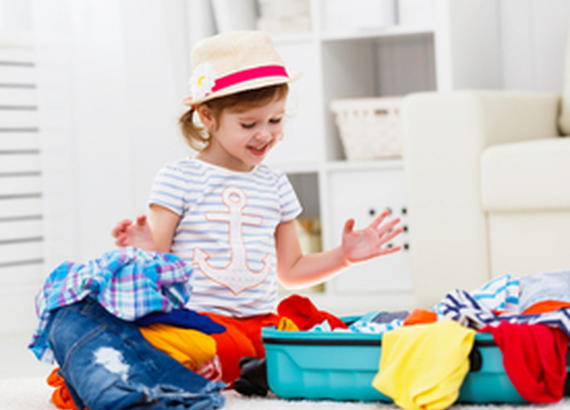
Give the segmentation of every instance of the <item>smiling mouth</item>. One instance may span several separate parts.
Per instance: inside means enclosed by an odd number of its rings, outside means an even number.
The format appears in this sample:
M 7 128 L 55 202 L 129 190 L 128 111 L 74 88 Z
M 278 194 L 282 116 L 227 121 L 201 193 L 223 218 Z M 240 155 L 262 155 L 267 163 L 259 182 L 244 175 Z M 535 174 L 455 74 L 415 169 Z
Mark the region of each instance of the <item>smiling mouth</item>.
M 267 150 L 270 144 L 268 143 L 264 145 L 259 147 L 249 146 L 247 146 L 247 149 L 253 154 L 257 156 L 260 156 L 264 154 Z

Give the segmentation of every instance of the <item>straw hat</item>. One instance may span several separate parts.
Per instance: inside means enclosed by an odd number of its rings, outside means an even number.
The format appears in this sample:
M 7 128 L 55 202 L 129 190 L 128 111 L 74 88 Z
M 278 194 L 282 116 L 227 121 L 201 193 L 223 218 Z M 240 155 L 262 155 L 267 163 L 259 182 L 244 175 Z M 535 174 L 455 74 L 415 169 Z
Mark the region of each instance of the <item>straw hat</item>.
M 191 95 L 183 100 L 184 104 L 191 106 L 219 97 L 257 88 L 286 83 L 296 80 L 300 75 L 289 75 L 280 56 L 277 52 L 269 35 L 259 31 L 236 31 L 223 33 L 204 39 L 195 46 L 191 55 L 192 73 L 189 83 Z

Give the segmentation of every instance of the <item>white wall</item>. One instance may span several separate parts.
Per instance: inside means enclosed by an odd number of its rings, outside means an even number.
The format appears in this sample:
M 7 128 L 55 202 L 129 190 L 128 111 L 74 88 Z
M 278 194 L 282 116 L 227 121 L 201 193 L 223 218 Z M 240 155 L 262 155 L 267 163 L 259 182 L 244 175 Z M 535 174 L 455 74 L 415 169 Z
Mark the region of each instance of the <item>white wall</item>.
M 561 92 L 562 84 L 563 64 L 567 30 L 570 24 L 570 1 L 564 0 L 500 0 L 500 23 L 502 43 L 503 83 L 505 89 L 516 89 L 555 92 Z
M 32 28 L 32 0 L 0 0 L 0 30 L 11 31 L 30 31 Z

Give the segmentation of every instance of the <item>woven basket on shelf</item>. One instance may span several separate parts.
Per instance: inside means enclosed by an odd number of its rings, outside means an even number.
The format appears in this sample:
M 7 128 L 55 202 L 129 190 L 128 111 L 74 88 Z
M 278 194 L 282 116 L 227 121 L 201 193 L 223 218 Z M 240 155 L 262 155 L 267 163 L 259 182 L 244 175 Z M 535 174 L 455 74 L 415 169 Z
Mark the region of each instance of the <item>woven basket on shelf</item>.
M 341 99 L 331 101 L 331 109 L 335 115 L 336 123 L 338 127 L 343 147 L 348 160 L 366 160 L 395 157 L 402 157 L 402 126 L 400 116 L 401 97 L 380 97 L 375 98 Z

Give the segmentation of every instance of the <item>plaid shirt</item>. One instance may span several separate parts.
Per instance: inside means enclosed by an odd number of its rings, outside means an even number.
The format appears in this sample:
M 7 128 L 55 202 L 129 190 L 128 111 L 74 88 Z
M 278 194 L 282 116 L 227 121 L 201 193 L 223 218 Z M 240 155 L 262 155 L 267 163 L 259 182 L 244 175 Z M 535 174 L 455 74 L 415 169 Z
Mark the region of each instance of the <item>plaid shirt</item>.
M 90 261 L 86 264 L 67 262 L 62 263 L 50 274 L 36 298 L 36 312 L 39 318 L 39 322 L 29 347 L 40 360 L 52 361 L 53 356 L 47 341 L 46 328 L 53 310 L 79 301 L 87 297 L 93 298 L 112 314 L 123 320 L 132 321 L 149 313 L 157 311 L 167 312 L 174 308 L 183 308 L 190 296 L 191 287 L 189 283 L 191 268 L 174 255 L 156 252 L 145 251 L 132 247 L 127 247 L 114 250 L 103 254 L 101 258 Z

